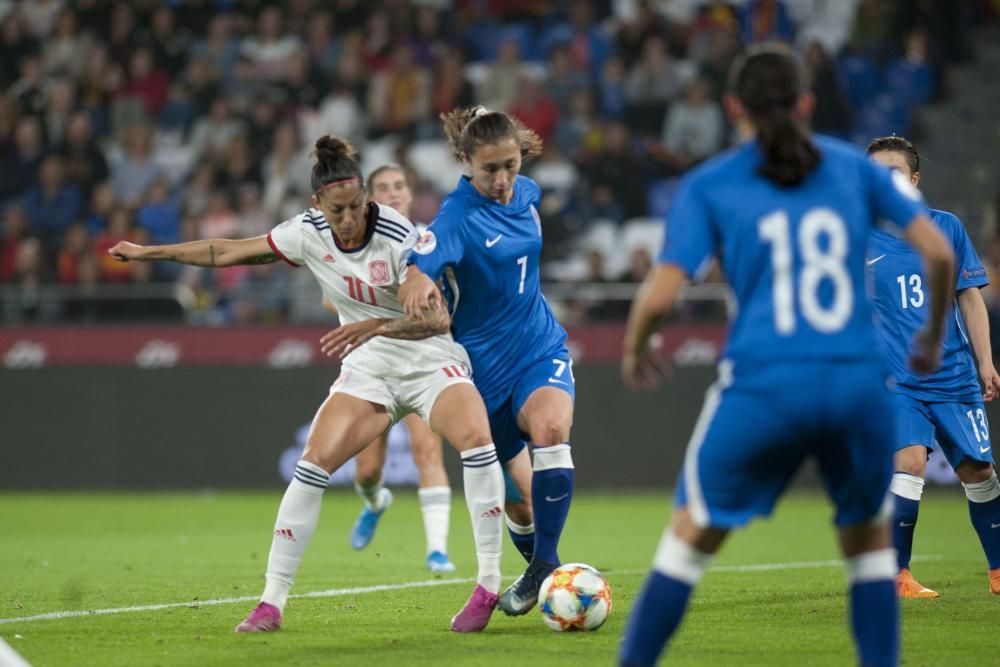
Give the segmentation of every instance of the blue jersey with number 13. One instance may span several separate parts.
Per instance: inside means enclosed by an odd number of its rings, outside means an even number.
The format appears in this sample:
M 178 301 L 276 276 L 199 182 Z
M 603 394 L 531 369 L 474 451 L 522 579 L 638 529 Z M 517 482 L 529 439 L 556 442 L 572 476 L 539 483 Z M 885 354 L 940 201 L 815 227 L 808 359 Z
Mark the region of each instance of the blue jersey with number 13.
M 541 294 L 539 272 L 542 235 L 538 209 L 541 188 L 529 178 L 519 175 L 514 183 L 512 200 L 505 205 L 481 195 L 466 177 L 461 178 L 457 187 L 444 201 L 436 218 L 408 260 L 435 281 L 442 279 L 445 294 L 452 312 L 452 330 L 457 341 L 464 346 L 470 356 L 477 386 L 489 406 L 492 398 L 503 393 L 520 378 L 524 370 L 563 347 L 567 335 Z
M 661 262 L 676 264 L 696 280 L 708 269 L 712 257 L 718 256 L 737 298 L 739 312 L 732 326 L 725 355 L 739 367 L 741 361 L 824 360 L 878 358 L 878 346 L 865 291 L 865 260 L 869 234 L 876 221 L 892 223 L 900 231 L 925 210 L 918 192 L 901 176 L 873 163 L 862 152 L 842 142 L 818 136 L 814 139 L 822 155 L 819 165 L 798 187 L 780 188 L 755 172 L 763 160 L 756 141 L 748 142 L 700 166 L 683 180 L 669 215 Z

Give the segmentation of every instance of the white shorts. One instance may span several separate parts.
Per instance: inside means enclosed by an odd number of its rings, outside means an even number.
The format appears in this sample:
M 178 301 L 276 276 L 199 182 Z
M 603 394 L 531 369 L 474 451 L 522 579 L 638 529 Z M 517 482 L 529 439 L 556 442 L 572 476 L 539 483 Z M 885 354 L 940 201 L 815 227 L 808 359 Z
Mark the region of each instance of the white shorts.
M 432 372 L 422 372 L 400 377 L 378 378 L 364 373 L 354 368 L 345 368 L 330 389 L 330 394 L 341 393 L 384 406 L 394 424 L 408 414 L 414 413 L 429 423 L 432 409 L 439 395 L 447 388 L 456 384 L 472 384 L 471 371 L 466 364 L 457 361 Z

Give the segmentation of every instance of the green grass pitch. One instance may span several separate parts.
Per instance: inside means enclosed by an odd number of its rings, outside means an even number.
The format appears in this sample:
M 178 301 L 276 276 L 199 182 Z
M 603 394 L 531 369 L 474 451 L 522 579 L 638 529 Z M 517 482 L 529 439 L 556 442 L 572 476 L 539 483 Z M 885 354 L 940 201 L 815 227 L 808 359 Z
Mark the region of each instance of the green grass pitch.
M 564 560 L 588 562 L 605 572 L 613 588 L 615 607 L 609 622 L 596 633 L 559 634 L 547 629 L 536 612 L 510 619 L 497 612 L 487 631 L 479 635 L 454 635 L 448 623 L 471 591 L 471 583 L 460 583 L 292 599 L 280 633 L 236 636 L 232 629 L 254 605 L 250 602 L 207 604 L 211 600 L 258 595 L 280 491 L 254 493 L 154 494 L 0 494 L 0 635 L 34 665 L 124 665 L 611 665 L 628 612 L 668 515 L 667 495 L 578 493 L 560 550 Z M 796 494 L 786 498 L 776 515 L 733 537 L 695 595 L 687 620 L 670 648 L 666 665 L 852 665 L 854 652 L 844 622 L 845 599 L 842 567 L 821 562 L 837 558 L 828 509 L 819 495 Z M 922 505 L 915 552 L 923 558 L 913 566 L 921 582 L 942 592 L 939 599 L 903 602 L 903 659 L 905 665 L 982 665 L 994 662 L 1000 600 L 988 594 L 986 569 L 960 490 L 929 492 Z M 345 492 L 328 492 L 319 529 L 292 592 L 300 593 L 434 580 L 423 568 L 423 532 L 415 493 L 398 494 L 368 550 L 352 552 L 346 540 L 360 501 Z M 474 577 L 474 558 L 464 502 L 456 495 L 452 513 L 451 556 L 460 569 L 451 579 Z M 8 622 L 13 618 L 55 612 L 154 605 L 181 602 L 181 606 L 102 615 Z M 504 557 L 504 575 L 517 575 L 524 563 L 508 543 Z M 744 571 L 735 566 L 775 563 L 775 569 Z

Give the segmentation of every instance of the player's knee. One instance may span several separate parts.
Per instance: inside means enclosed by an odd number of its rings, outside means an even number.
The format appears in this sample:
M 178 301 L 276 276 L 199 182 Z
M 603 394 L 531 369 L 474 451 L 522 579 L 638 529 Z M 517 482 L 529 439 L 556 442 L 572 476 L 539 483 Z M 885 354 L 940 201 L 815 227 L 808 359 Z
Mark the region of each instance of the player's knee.
M 505 510 L 508 521 L 508 526 L 512 523 L 521 526 L 527 526 L 533 523 L 533 515 L 530 503 L 525 501 L 518 502 L 505 502 Z
M 921 446 L 913 446 L 900 450 L 894 458 L 894 465 L 895 471 L 921 478 L 925 477 L 926 470 L 927 450 Z
M 463 451 L 487 445 L 492 444 L 493 440 L 487 425 L 483 425 L 470 423 L 470 424 L 458 427 L 448 438 L 459 451 Z
M 441 448 L 441 442 L 435 437 L 428 438 L 413 438 L 411 441 L 411 450 L 414 462 L 420 470 L 439 468 L 443 462 Z
M 542 447 L 561 444 L 566 442 L 569 437 L 569 426 L 555 415 L 544 415 L 539 418 L 529 425 L 529 434 L 533 443 L 538 447 Z
M 332 453 L 327 453 L 324 455 L 322 448 L 313 447 L 307 446 L 303 454 L 302 459 L 321 468 L 329 474 L 333 472 L 335 467 L 332 460 L 333 458 Z
M 965 460 L 956 469 L 956 474 L 961 482 L 968 488 L 969 485 L 979 485 L 996 479 L 994 469 L 991 464 L 983 462 L 976 462 Z

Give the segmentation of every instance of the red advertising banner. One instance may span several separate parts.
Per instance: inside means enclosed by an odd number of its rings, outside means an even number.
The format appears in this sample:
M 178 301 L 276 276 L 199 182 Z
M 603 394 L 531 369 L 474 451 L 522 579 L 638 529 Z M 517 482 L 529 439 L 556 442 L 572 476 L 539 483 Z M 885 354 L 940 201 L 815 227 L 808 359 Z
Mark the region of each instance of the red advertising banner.
M 318 339 L 329 330 L 323 327 L 166 327 L 124 326 L 120 327 L 12 327 L 0 329 L 0 359 L 4 368 L 19 369 L 65 366 L 133 366 L 141 368 L 169 368 L 183 366 L 267 366 L 275 368 L 297 368 L 321 364 L 335 365 L 336 361 L 321 354 Z M 725 327 L 713 325 L 692 326 L 688 325 L 665 328 L 657 338 L 662 356 L 677 365 L 711 365 L 715 363 L 725 336 Z M 576 363 L 619 361 L 624 334 L 622 324 L 582 326 L 570 330 L 569 347 Z

